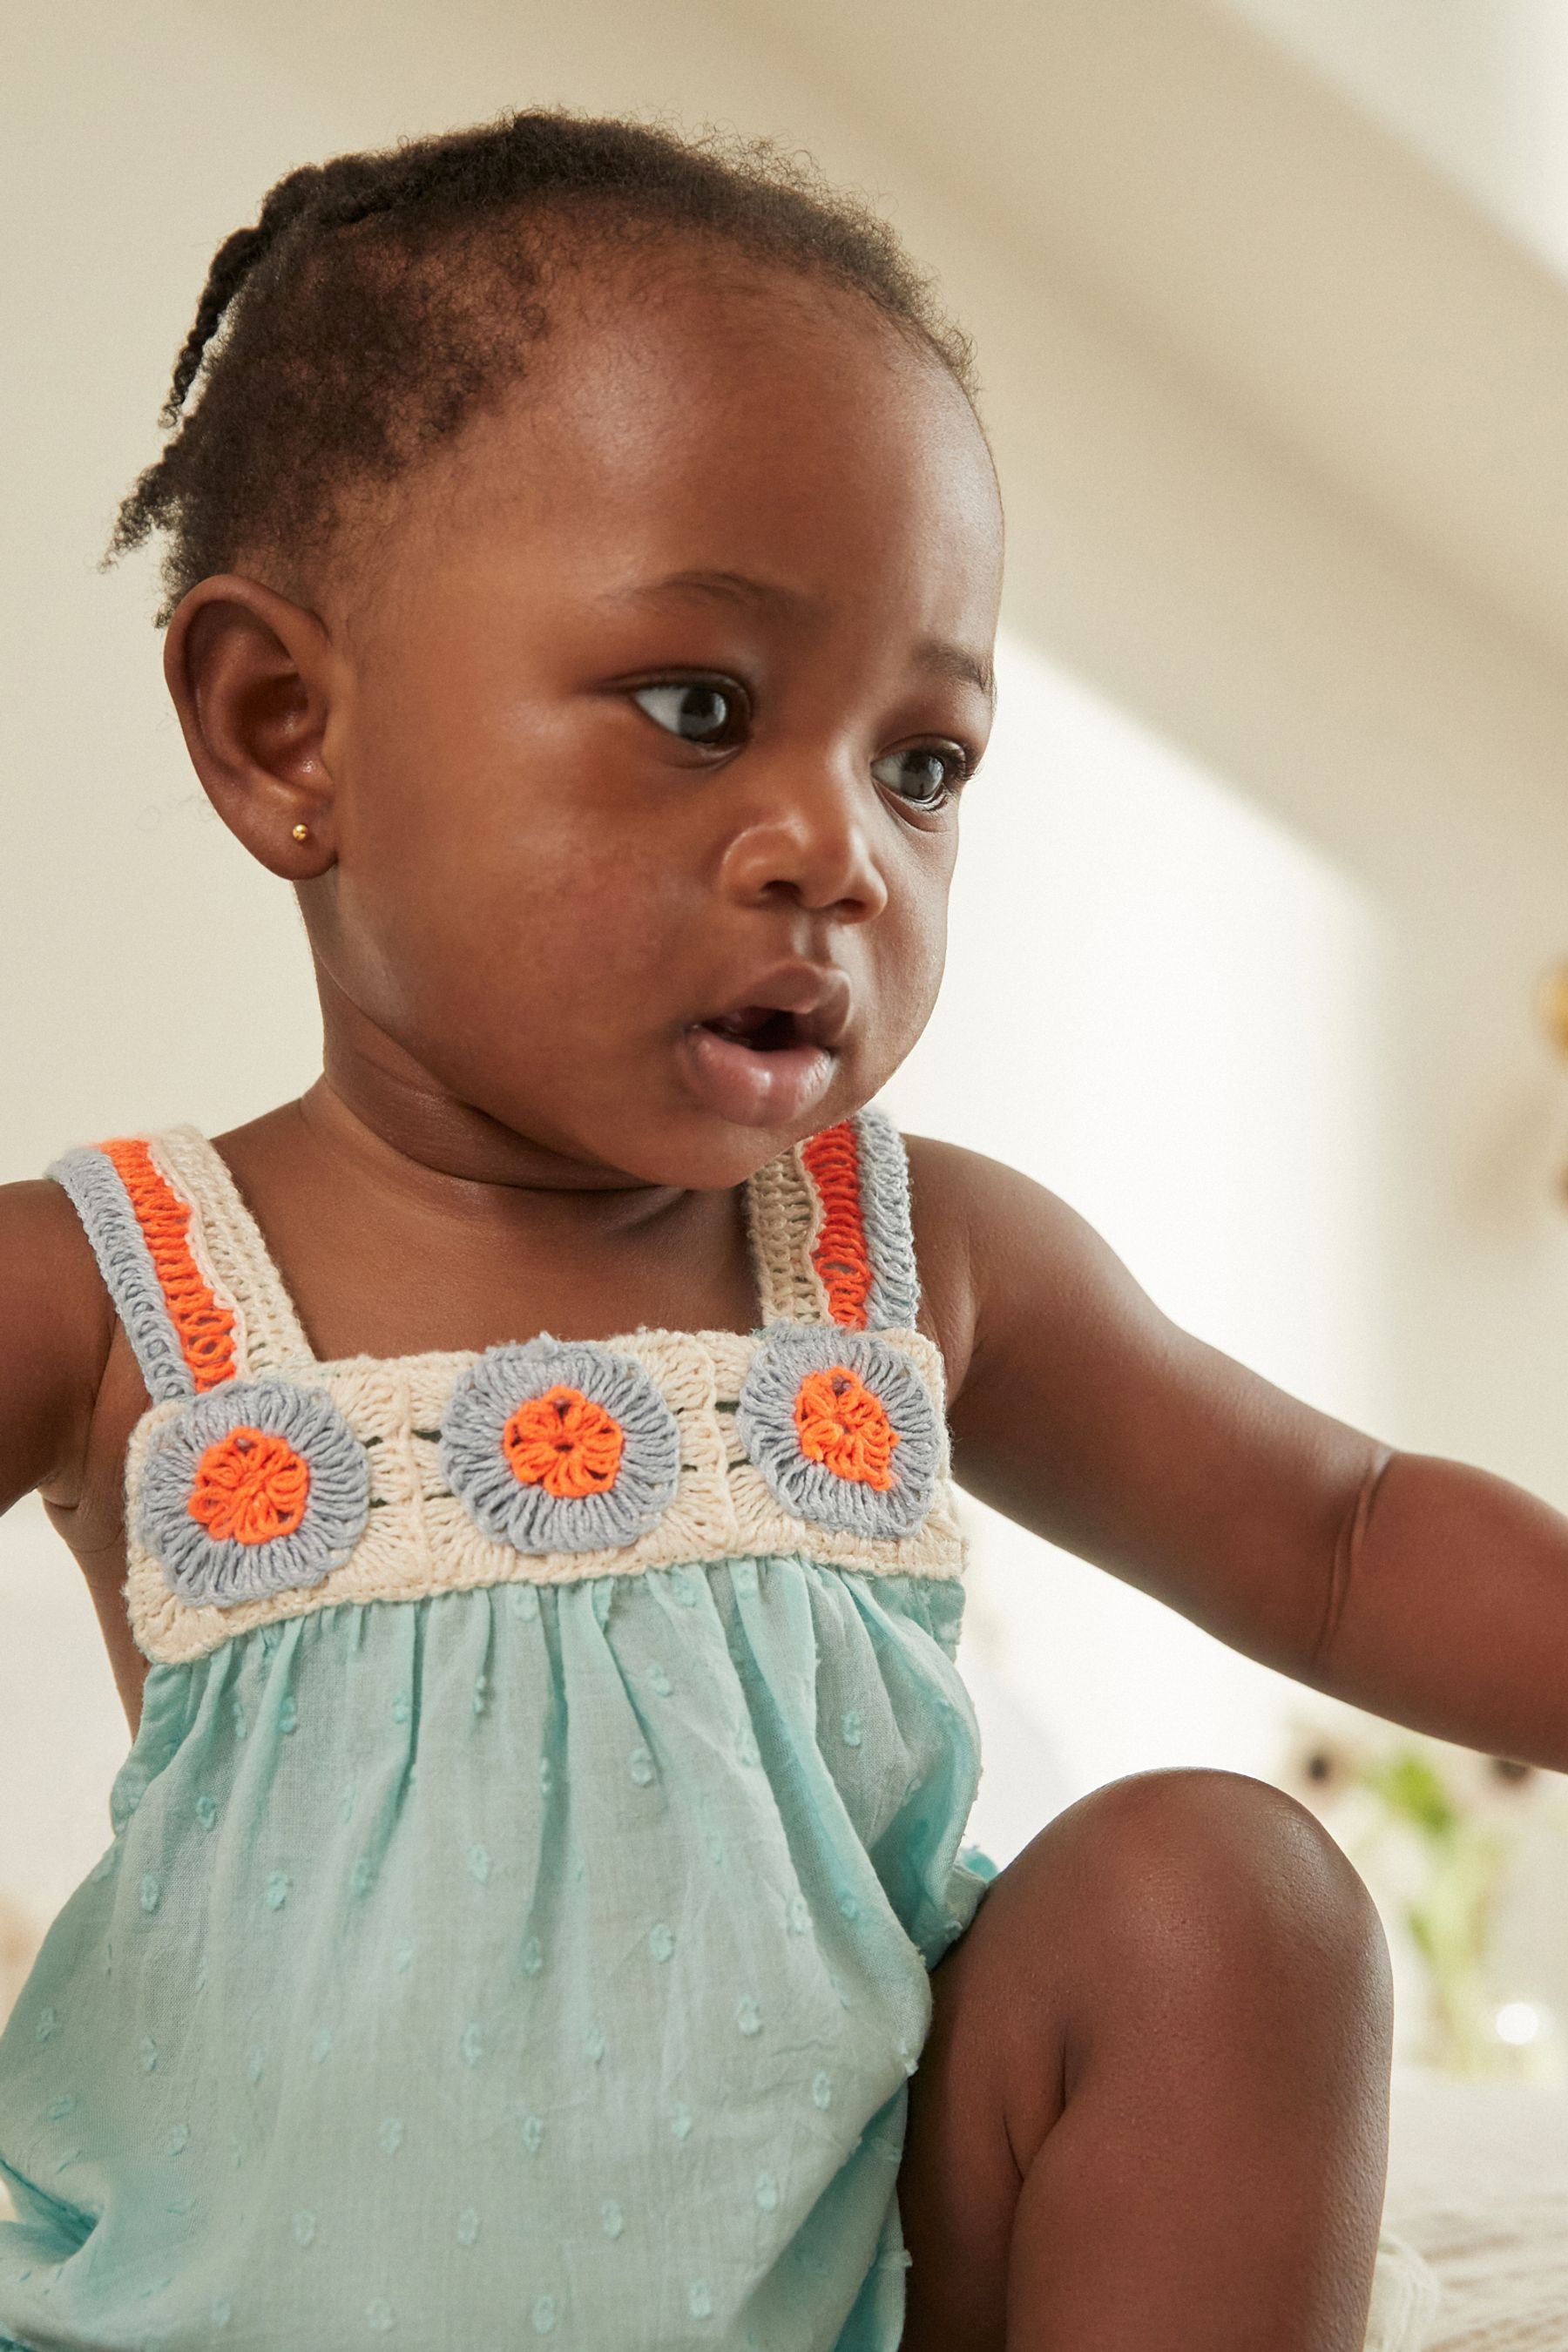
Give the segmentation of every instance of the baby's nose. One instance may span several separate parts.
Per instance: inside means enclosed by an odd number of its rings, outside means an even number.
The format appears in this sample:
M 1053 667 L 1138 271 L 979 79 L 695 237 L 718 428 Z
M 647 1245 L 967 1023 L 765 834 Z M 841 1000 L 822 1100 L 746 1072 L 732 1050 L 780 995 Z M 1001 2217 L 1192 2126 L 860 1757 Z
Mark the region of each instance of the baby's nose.
M 764 787 L 726 849 L 721 873 L 721 887 L 735 898 L 754 905 L 784 895 L 816 911 L 832 911 L 844 920 L 870 920 L 885 908 L 889 894 L 876 846 L 877 809 L 870 786 L 826 769 L 815 773 L 796 772 Z

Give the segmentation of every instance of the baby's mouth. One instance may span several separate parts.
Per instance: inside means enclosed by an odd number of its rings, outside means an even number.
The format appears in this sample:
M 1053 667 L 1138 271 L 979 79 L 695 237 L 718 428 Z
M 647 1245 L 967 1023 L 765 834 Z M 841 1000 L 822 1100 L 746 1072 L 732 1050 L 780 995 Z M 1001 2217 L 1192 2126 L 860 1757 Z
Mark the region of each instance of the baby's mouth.
M 757 1053 L 771 1054 L 812 1042 L 805 1036 L 802 1023 L 794 1012 L 758 1005 L 721 1014 L 698 1024 L 721 1038 L 734 1041 Z
M 682 1034 L 682 1055 L 687 1081 L 706 1108 L 736 1124 L 781 1128 L 796 1124 L 824 1095 L 837 1068 L 837 1049 L 848 1024 L 848 982 L 837 972 L 825 982 L 807 983 L 804 976 L 769 991 L 773 994 L 795 994 L 802 1000 L 800 1009 L 766 1002 L 745 1003 L 692 1024 Z

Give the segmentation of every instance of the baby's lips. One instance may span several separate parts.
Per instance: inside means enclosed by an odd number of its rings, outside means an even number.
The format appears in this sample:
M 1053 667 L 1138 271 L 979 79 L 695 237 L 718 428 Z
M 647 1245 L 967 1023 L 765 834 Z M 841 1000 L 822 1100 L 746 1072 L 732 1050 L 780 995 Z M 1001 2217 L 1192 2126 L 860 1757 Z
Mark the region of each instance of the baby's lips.
M 830 1053 L 837 1051 L 849 1024 L 853 1000 L 848 976 L 839 967 L 795 958 L 760 973 L 721 1008 L 700 1014 L 695 1025 L 709 1028 L 720 1024 L 740 1024 L 775 1014 L 789 1013 L 794 1027 L 790 1045 L 814 1046 Z
M 688 1086 L 703 1108 L 733 1124 L 765 1129 L 783 1129 L 797 1125 L 826 1091 L 836 1066 L 835 1054 L 824 1046 L 804 1041 L 764 1052 L 701 1024 L 694 1024 L 683 1033 L 679 1051 Z

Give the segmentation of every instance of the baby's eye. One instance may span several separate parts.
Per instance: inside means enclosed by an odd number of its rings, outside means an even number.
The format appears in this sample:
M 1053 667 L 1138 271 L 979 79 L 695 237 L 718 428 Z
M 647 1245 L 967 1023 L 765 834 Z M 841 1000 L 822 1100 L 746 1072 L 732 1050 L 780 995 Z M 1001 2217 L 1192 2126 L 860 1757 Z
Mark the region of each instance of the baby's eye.
M 929 812 L 944 808 L 969 771 L 967 759 L 956 746 L 927 746 L 907 748 L 886 755 L 872 764 L 872 773 L 877 782 L 917 808 Z
M 632 699 L 656 724 L 684 740 L 704 745 L 724 744 L 735 739 L 744 714 L 743 698 L 734 688 L 713 681 L 670 681 L 634 689 Z

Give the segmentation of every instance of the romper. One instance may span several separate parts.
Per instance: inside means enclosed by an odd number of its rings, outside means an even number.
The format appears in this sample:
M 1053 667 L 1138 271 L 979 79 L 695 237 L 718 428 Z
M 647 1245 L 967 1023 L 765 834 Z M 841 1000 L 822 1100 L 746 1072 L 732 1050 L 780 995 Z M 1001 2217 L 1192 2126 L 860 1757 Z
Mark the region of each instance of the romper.
M 111 1844 L 56 1918 L 0 2041 L 0 2168 L 19 2219 L 0 2225 L 0 2338 L 36 2352 L 514 2351 L 535 2340 L 589 2352 L 895 2352 L 908 2267 L 896 2196 L 909 2087 L 931 2017 L 928 1972 L 968 1924 L 996 1865 L 961 1842 L 980 1773 L 975 1716 L 953 1664 L 964 1591 L 937 1348 L 918 1329 L 904 1149 L 873 1108 L 784 1152 L 744 1188 L 758 1297 L 753 1332 L 637 1330 L 602 1343 L 534 1338 L 479 1351 L 319 1362 L 222 1158 L 188 1126 L 69 1152 L 50 1169 L 78 1208 L 151 1393 L 126 1459 L 130 1621 L 151 1665 L 140 1728 L 110 1792 Z

